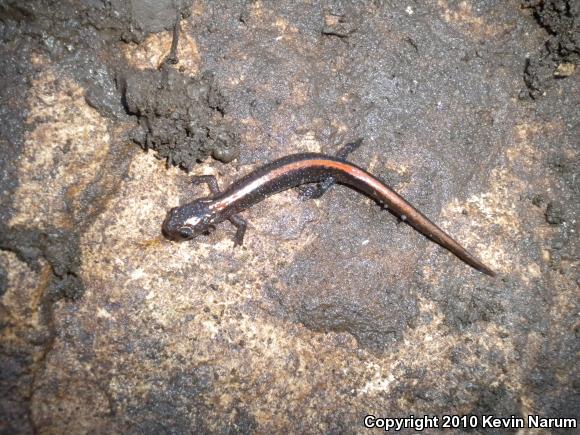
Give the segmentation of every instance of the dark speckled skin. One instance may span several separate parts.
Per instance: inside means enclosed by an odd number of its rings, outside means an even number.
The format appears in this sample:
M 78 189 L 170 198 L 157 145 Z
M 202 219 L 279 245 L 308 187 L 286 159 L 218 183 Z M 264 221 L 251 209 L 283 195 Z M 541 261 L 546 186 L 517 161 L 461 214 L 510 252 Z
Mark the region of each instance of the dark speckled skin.
M 238 233 L 236 237 L 236 244 L 241 244 L 246 223 L 237 214 L 275 193 L 307 183 L 321 182 L 332 178 L 335 182 L 349 186 L 367 195 L 388 208 L 393 213 L 412 226 L 427 237 L 449 250 L 462 260 L 476 269 L 491 276 L 495 275 L 493 271 L 478 260 L 403 198 L 375 177 L 357 166 L 338 158 L 316 153 L 305 153 L 283 157 L 258 169 L 230 185 L 225 191 L 219 192 L 214 177 L 207 177 L 203 180 L 209 184 L 214 194 L 212 198 L 199 199 L 171 210 L 163 225 L 163 231 L 166 236 L 174 240 L 186 240 L 208 231 L 216 224 L 228 219 L 238 227 Z
M 314 164 L 309 162 L 320 160 L 331 161 L 342 165 L 354 167 L 351 163 L 347 163 L 338 158 L 322 154 L 312 153 L 301 153 L 283 157 L 261 167 L 231 184 L 227 189 L 214 198 L 214 200 L 226 200 L 236 192 L 242 190 L 253 181 L 262 178 L 267 178 L 267 182 L 260 187 L 249 191 L 238 200 L 230 203 L 228 212 L 238 213 L 254 205 L 269 196 L 288 189 L 309 183 L 321 182 L 329 177 L 333 177 L 337 183 L 344 184 L 365 191 L 365 184 L 355 179 L 342 169 L 331 168 L 326 165 Z M 304 166 L 292 170 L 291 165 L 299 162 L 305 162 Z M 280 170 L 279 174 L 275 173 Z

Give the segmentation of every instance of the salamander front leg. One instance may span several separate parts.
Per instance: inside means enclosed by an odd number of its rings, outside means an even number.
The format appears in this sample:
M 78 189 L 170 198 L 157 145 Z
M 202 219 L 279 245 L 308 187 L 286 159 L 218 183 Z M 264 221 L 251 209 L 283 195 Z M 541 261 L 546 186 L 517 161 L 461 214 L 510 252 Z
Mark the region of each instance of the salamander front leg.
M 349 154 L 350 154 L 356 150 L 360 147 L 363 141 L 363 138 L 360 138 L 355 141 L 346 144 L 337 152 L 336 157 L 342 160 L 346 160 Z
M 231 215 L 229 220 L 237 229 L 236 233 L 234 237 L 234 247 L 242 245 L 247 226 L 247 221 L 238 215 Z
M 220 193 L 219 185 L 215 176 L 211 175 L 205 175 L 193 177 L 191 181 L 193 185 L 203 184 L 207 184 L 208 187 L 212 195 L 216 195 Z
M 332 177 L 328 177 L 321 182 L 299 187 L 300 192 L 299 197 L 304 200 L 309 199 L 315 199 L 319 198 L 323 195 L 334 185 L 336 180 Z M 345 162 L 349 154 L 350 154 L 360 147 L 364 139 L 360 138 L 355 141 L 346 144 L 337 152 L 336 157 Z

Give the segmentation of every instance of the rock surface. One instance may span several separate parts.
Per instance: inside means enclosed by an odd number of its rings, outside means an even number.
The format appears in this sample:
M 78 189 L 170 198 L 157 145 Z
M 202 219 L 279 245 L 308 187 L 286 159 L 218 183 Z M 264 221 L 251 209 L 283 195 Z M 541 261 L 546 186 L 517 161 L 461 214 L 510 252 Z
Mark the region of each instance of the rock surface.
M 578 338 L 579 125 L 577 72 L 549 83 L 534 99 L 520 98 L 525 87 L 526 55 L 537 52 L 548 36 L 532 10 L 519 2 L 317 2 L 298 6 L 293 2 L 109 2 L 70 0 L 57 3 L 39 0 L 25 4 L 11 0 L 0 4 L 1 29 L 0 162 L 0 433 L 125 432 L 158 433 L 205 432 L 361 432 L 364 415 L 391 416 L 458 414 L 578 416 L 580 405 L 577 366 Z M 168 209 L 207 192 L 190 184 L 187 172 L 166 164 L 169 155 L 141 149 L 134 141 L 143 127 L 138 111 L 171 113 L 172 91 L 178 103 L 190 84 L 197 96 L 194 120 L 228 154 L 239 137 L 239 158 L 232 164 L 204 158 L 214 152 L 187 157 L 190 174 L 215 174 L 223 186 L 263 163 L 290 153 L 308 151 L 334 152 L 346 141 L 363 137 L 364 145 L 349 158 L 379 176 L 500 274 L 495 280 L 473 270 L 356 192 L 338 186 L 319 200 L 300 201 L 293 190 L 276 195 L 244 213 L 250 222 L 244 247 L 232 249 L 233 228 L 223 223 L 213 234 L 182 244 L 164 240 L 159 229 Z M 127 98 L 125 79 L 134 87 L 158 74 L 171 46 L 173 19 L 180 15 L 179 62 L 169 67 L 176 86 Z M 164 118 L 176 136 L 187 124 Z M 179 149 L 184 141 L 163 142 Z

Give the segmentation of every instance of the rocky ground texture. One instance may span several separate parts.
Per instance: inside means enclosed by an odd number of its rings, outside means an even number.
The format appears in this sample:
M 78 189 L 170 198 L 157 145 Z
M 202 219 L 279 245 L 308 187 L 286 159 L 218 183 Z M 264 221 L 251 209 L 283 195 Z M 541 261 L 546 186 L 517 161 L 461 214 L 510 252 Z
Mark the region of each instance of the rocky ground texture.
M 392 416 L 456 414 L 568 417 L 580 415 L 579 344 L 579 179 L 580 91 L 578 75 L 579 11 L 575 1 L 325 1 L 321 2 L 76 0 L 3 1 L 0 9 L 0 433 L 126 432 L 157 433 L 207 432 L 236 433 L 287 431 L 333 433 L 362 431 L 364 415 Z M 214 174 L 223 186 L 266 162 L 294 152 L 317 151 L 333 154 L 346 140 L 365 139 L 350 159 L 383 179 L 499 274 L 495 280 L 475 271 L 358 193 L 339 186 L 318 200 L 300 201 L 295 190 L 276 195 L 243 213 L 250 223 L 243 248 L 233 249 L 234 228 L 224 222 L 210 235 L 180 244 L 163 239 L 160 227 L 168 209 L 207 192 L 189 182 L 191 175 Z M 176 21 L 180 35 L 174 60 L 170 55 Z

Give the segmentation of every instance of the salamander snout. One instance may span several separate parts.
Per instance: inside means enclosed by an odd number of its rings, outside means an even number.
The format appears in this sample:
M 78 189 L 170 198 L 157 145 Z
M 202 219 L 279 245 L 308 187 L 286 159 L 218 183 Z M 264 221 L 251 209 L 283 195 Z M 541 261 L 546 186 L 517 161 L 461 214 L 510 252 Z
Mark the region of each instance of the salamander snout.
M 208 207 L 208 202 L 199 200 L 182 206 L 171 209 L 168 213 L 162 225 L 162 233 L 169 239 L 176 241 L 190 240 L 201 234 L 207 234 L 214 228 L 213 223 L 212 214 Z

